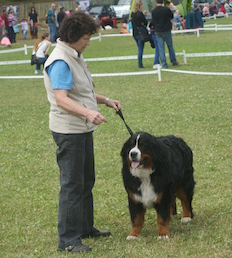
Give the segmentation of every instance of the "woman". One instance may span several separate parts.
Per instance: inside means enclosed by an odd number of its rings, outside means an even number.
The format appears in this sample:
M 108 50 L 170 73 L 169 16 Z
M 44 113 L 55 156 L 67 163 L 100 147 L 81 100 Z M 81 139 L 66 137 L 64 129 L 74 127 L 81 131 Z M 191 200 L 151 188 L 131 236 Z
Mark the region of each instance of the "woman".
M 50 38 L 49 33 L 44 33 L 41 38 L 42 39 L 37 40 L 33 48 L 33 52 L 37 53 L 36 54 L 36 58 L 37 58 L 35 74 L 37 74 L 41 73 L 41 65 L 45 65 L 44 64 L 48 58 L 48 52 L 51 46 Z
M 133 11 L 131 15 L 132 22 L 133 36 L 137 44 L 138 48 L 138 67 L 140 68 L 144 68 L 142 60 L 143 56 L 144 42 L 141 41 L 140 34 L 139 35 L 138 27 L 147 26 L 148 23 L 142 11 L 143 7 L 143 2 L 140 0 L 136 0 Z
M 60 189 L 58 219 L 58 247 L 57 251 L 67 251 L 75 253 L 92 251 L 90 247 L 82 244 L 81 239 L 91 237 L 105 237 L 110 235 L 110 231 L 100 231 L 94 227 L 93 204 L 92 190 L 95 180 L 94 156 L 93 145 L 93 133 L 97 125 L 107 121 L 105 117 L 97 111 L 97 104 L 106 104 L 106 106 L 113 108 L 117 111 L 121 108 L 120 102 L 95 93 L 94 84 L 90 73 L 82 56 L 83 51 L 89 45 L 92 35 L 98 31 L 99 27 L 91 16 L 81 11 L 78 11 L 66 16 L 62 22 L 60 30 L 60 37 L 57 41 L 56 47 L 51 54 L 45 64 L 44 77 L 44 81 L 51 107 L 49 117 L 49 126 L 57 146 L 57 162 L 60 169 Z
M 28 23 L 30 27 L 31 38 L 33 39 L 38 38 L 38 28 L 39 18 L 37 13 L 35 9 L 35 7 L 31 7 L 31 9 L 28 15 Z
M 16 43 L 16 34 L 13 28 L 13 26 L 17 24 L 17 19 L 15 15 L 14 14 L 14 10 L 12 9 L 10 9 L 8 13 L 9 28 L 8 33 L 9 31 L 9 38 L 11 43 Z

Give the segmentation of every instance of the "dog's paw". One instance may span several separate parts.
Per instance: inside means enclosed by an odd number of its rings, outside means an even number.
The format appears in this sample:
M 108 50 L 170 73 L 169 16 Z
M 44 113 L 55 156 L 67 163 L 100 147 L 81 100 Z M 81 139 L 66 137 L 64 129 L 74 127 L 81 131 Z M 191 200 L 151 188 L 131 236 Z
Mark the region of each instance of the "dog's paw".
M 190 217 L 183 217 L 182 219 L 181 217 L 181 221 L 182 223 L 186 223 L 192 220 Z
M 165 240 L 169 240 L 169 236 L 168 235 L 164 235 L 162 236 L 158 236 L 158 239 L 161 240 L 161 239 Z
M 135 236 L 127 236 L 126 240 L 128 240 L 128 241 L 137 239 L 137 237 Z

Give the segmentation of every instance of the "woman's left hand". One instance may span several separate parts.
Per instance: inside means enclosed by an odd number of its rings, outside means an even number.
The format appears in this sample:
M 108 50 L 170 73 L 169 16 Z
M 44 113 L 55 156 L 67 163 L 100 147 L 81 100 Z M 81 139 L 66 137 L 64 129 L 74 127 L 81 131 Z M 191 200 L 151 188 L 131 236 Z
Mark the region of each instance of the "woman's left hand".
M 108 99 L 107 104 L 108 107 L 114 108 L 116 112 L 121 109 L 121 104 L 119 100 L 116 100 Z

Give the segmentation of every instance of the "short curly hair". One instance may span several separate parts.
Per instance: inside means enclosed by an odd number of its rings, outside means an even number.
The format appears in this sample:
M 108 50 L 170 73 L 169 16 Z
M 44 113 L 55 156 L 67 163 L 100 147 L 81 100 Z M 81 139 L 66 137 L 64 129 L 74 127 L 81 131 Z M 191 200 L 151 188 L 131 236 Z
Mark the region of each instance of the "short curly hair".
M 85 35 L 91 35 L 95 34 L 98 30 L 100 26 L 90 15 L 82 11 L 76 11 L 71 14 L 70 15 L 65 17 L 61 24 L 61 26 L 59 30 L 59 33 L 61 41 L 69 43 L 74 43 L 76 42 Z

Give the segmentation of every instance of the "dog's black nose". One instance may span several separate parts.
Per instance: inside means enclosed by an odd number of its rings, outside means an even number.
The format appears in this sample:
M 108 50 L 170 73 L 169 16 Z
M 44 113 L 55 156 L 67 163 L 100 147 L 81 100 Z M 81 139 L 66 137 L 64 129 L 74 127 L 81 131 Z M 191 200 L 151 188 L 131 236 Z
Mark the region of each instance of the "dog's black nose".
M 138 154 L 137 152 L 131 152 L 130 155 L 132 160 L 136 159 L 136 158 Z

